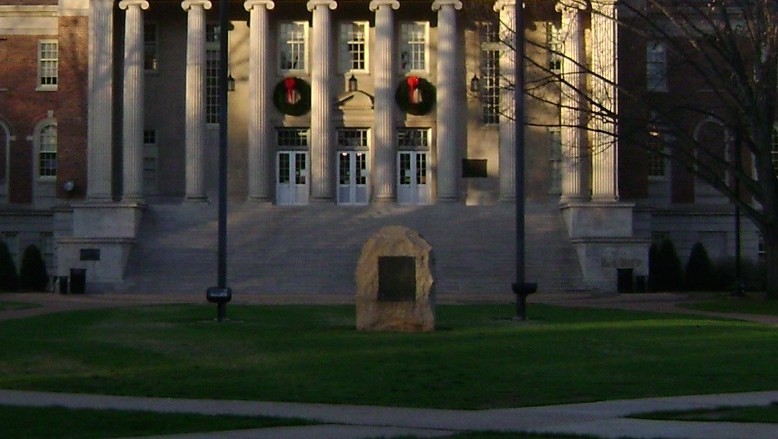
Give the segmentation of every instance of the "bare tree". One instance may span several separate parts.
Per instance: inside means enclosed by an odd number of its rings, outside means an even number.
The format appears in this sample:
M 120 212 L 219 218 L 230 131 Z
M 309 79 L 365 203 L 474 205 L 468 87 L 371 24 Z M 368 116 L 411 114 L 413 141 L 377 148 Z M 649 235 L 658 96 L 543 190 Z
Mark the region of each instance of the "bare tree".
M 778 159 L 775 110 L 778 97 L 778 3 L 774 0 L 579 0 L 594 21 L 603 4 L 616 4 L 619 41 L 619 74 L 616 81 L 592 67 L 592 53 L 583 61 L 568 59 L 561 48 L 551 54 L 567 66 L 567 70 L 529 52 L 525 62 L 530 73 L 525 88 L 528 99 L 559 106 L 563 113 L 571 101 L 584 115 L 575 124 L 590 131 L 602 125 L 589 123 L 593 119 L 608 120 L 618 127 L 614 137 L 589 135 L 590 142 L 584 154 L 596 154 L 613 146 L 611 139 L 617 141 L 621 150 L 628 148 L 640 149 L 645 156 L 663 158 L 705 182 L 736 205 L 759 229 L 764 243 L 768 298 L 778 299 Z M 532 16 L 546 14 L 556 1 L 527 1 L 523 10 L 529 23 L 535 22 Z M 618 105 L 613 105 L 612 98 L 593 89 L 592 82 L 603 82 L 618 93 Z M 518 39 L 536 52 L 547 51 L 546 42 L 531 38 Z M 591 79 L 582 84 L 574 78 L 582 73 Z M 515 37 L 509 35 L 504 42 L 511 48 Z M 575 99 L 560 98 L 560 94 L 575 93 Z M 528 119 L 527 124 L 544 124 L 548 122 Z M 707 133 L 699 128 L 704 125 L 716 128 Z M 601 145 L 590 139 L 607 139 Z M 514 85 L 503 81 L 501 86 L 510 88 Z

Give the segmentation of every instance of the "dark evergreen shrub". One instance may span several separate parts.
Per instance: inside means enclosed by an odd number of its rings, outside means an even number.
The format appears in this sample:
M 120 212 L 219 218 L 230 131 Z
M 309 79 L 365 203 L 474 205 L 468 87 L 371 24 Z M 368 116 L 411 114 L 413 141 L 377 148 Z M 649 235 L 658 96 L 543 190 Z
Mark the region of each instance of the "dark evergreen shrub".
M 682 289 L 683 285 L 683 271 L 681 262 L 671 240 L 666 239 L 661 242 L 655 255 L 652 269 L 653 273 L 653 279 L 652 284 L 655 291 L 677 291 Z
M 18 278 L 15 263 L 11 257 L 10 252 L 5 242 L 0 241 L 0 291 L 7 292 L 16 291 L 18 287 Z
M 699 242 L 692 247 L 685 269 L 685 276 L 686 288 L 691 291 L 708 291 L 712 290 L 716 287 L 713 276 L 713 270 L 711 261 L 703 244 Z
M 658 251 L 658 246 L 656 243 L 652 243 L 649 249 L 648 262 L 648 289 L 653 292 L 658 291 L 656 285 L 656 259 Z
M 25 250 L 23 254 L 20 269 L 19 277 L 21 289 L 27 291 L 45 291 L 49 281 L 48 273 L 41 253 L 37 246 L 33 245 L 29 245 Z
M 764 263 L 747 259 L 741 259 L 741 282 L 742 286 L 745 291 L 764 291 L 766 287 L 766 268 Z M 727 257 L 713 262 L 712 276 L 716 285 L 715 290 L 722 291 L 733 291 L 736 283 L 735 257 Z

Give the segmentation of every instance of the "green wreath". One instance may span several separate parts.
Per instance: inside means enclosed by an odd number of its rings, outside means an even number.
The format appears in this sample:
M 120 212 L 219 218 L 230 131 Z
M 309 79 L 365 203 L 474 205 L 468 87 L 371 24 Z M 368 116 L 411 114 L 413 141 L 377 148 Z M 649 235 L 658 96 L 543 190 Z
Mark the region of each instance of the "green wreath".
M 298 77 L 288 77 L 280 81 L 274 89 L 273 96 L 273 101 L 275 106 L 281 113 L 293 116 L 301 116 L 308 113 L 311 107 L 311 89 L 308 82 Z
M 396 90 L 395 97 L 396 103 L 403 112 L 414 115 L 426 115 L 431 111 L 435 103 L 436 95 L 436 90 L 435 86 L 425 79 L 414 76 L 409 76 L 401 80 Z

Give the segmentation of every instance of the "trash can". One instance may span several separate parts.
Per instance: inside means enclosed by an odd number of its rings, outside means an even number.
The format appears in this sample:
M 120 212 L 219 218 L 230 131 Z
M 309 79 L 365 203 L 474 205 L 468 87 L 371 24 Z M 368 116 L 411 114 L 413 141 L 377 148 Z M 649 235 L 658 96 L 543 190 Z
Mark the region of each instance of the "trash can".
M 633 268 L 618 268 L 617 271 L 617 292 L 621 294 L 624 293 L 633 293 Z
M 59 290 L 60 294 L 68 294 L 68 276 L 59 276 L 58 279 L 59 286 Z
M 70 268 L 70 294 L 84 294 L 86 289 L 86 269 Z

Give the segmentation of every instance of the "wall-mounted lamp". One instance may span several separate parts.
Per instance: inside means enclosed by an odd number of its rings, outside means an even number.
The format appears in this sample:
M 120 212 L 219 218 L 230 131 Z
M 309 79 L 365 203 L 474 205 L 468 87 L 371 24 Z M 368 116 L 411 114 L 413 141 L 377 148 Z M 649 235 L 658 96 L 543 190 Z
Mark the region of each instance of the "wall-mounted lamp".
M 235 91 L 236 87 L 236 81 L 232 75 L 229 73 L 227 79 L 227 87 L 228 91 L 233 92 Z
M 480 88 L 480 78 L 476 75 L 478 74 L 474 74 L 470 81 L 470 91 L 474 93 L 475 93 L 479 92 Z
M 73 192 L 75 188 L 75 184 L 73 180 L 68 180 L 64 182 L 62 187 L 65 192 L 69 194 Z
M 358 81 L 353 74 L 352 74 L 348 81 L 348 91 L 350 92 L 354 92 L 358 90 Z

